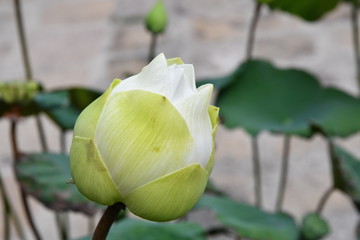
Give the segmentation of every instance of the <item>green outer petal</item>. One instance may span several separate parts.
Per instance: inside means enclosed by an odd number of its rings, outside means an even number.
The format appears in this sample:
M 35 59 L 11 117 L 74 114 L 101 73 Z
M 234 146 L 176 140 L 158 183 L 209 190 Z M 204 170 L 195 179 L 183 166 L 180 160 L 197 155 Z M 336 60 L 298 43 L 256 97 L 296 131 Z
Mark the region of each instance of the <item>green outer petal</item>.
M 142 90 L 130 90 L 132 91 L 120 92 L 111 95 L 106 105 L 99 121 L 95 136 L 95 142 L 114 182 L 122 195 L 126 195 L 129 192 L 158 178 L 183 168 L 186 166 L 186 159 L 193 146 L 193 139 L 190 134 L 185 121 L 177 110 L 166 97 Z
M 215 160 L 215 137 L 217 129 L 219 122 L 219 117 L 218 117 L 220 108 L 210 105 L 208 109 L 209 114 L 212 126 L 213 148 L 210 158 L 205 168 L 209 173 L 209 174 L 211 173 L 214 166 Z
M 105 93 L 103 94 L 82 111 L 77 120 L 74 129 L 74 136 L 77 136 L 89 138 L 94 138 L 95 132 L 97 125 L 98 121 L 103 110 L 103 108 L 107 101 L 113 88 L 121 82 L 122 81 L 118 79 L 114 79 L 112 83 Z
M 184 63 L 181 58 L 178 57 L 176 58 L 167 59 L 167 64 L 168 66 L 176 64 L 179 65 L 185 64 Z
M 110 177 L 107 169 L 103 162 L 96 146 L 93 140 L 88 138 L 74 137 L 71 147 L 70 154 L 70 161 L 71 173 L 78 190 L 85 196 L 91 200 L 104 205 L 111 205 L 122 200 L 121 196 Z
M 185 214 L 195 205 L 202 195 L 205 189 L 209 175 L 207 171 L 198 164 L 193 164 L 184 168 L 155 180 L 147 184 L 136 189 L 125 196 L 124 202 L 132 213 L 138 216 L 149 220 L 162 222 L 173 220 L 182 216 Z

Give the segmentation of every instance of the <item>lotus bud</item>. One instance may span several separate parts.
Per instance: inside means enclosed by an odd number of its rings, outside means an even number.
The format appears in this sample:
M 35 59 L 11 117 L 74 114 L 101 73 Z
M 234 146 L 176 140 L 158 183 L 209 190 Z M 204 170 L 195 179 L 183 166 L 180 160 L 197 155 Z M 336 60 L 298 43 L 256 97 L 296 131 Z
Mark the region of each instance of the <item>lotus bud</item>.
M 155 34 L 158 34 L 164 32 L 166 28 L 167 22 L 167 15 L 165 7 L 163 1 L 159 0 L 158 0 L 153 7 L 147 16 L 145 20 L 146 26 L 149 31 Z
M 117 202 L 123 202 L 133 214 L 146 219 L 156 221 L 169 221 L 182 216 L 194 206 L 203 193 L 214 164 L 214 138 L 218 122 L 218 108 L 209 105 L 213 89 L 211 84 L 204 85 L 196 89 L 193 65 L 183 63 L 179 58 L 167 60 L 164 55 L 160 54 L 138 74 L 123 80 L 115 79 L 105 93 L 83 110 L 76 121 L 70 154 L 71 173 L 75 183 L 80 192 L 91 200 L 104 205 L 111 205 Z

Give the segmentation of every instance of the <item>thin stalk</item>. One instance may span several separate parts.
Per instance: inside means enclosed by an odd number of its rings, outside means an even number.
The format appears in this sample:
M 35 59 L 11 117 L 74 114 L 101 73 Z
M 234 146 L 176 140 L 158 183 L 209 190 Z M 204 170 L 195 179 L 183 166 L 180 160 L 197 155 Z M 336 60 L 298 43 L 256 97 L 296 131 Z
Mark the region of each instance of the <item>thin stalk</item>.
M 148 59 L 148 63 L 150 63 L 152 61 L 155 56 L 156 47 L 157 43 L 158 34 L 152 33 L 151 34 L 151 39 L 149 49 Z
M 316 213 L 320 215 L 322 212 L 327 201 L 333 192 L 334 192 L 335 188 L 333 186 L 326 190 L 326 191 L 320 199 L 320 200 L 316 209 Z
M 256 137 L 252 137 L 252 151 L 253 167 L 254 181 L 255 181 L 254 185 L 255 195 L 255 205 L 260 208 L 262 207 L 262 195 L 261 176 L 261 170 L 259 154 L 258 143 L 257 137 L 255 136 Z
M 261 9 L 262 4 L 260 2 L 256 1 L 256 2 L 252 18 L 250 24 L 247 41 L 246 48 L 246 60 L 250 60 L 252 57 L 253 50 L 255 38 L 256 29 L 259 18 L 260 17 Z
M 57 227 L 58 227 L 60 239 L 64 240 L 68 239 L 67 229 L 66 224 L 66 220 L 68 220 L 64 218 L 67 216 L 61 213 L 57 212 L 55 215 Z
M 31 64 L 30 63 L 27 45 L 22 16 L 21 7 L 21 0 L 14 0 L 14 6 L 15 10 L 16 22 L 19 38 L 23 63 L 25 70 L 26 80 L 30 81 L 32 78 Z
M 120 211 L 125 209 L 126 206 L 122 203 L 118 202 L 111 206 L 108 206 L 100 220 L 97 226 L 93 235 L 93 240 L 105 240 L 112 225 L 116 219 Z
M 35 115 L 36 123 L 40 139 L 41 148 L 43 152 L 48 152 L 48 148 L 47 143 L 45 136 L 45 132 L 39 115 Z
M 10 220 L 12 216 L 14 224 L 14 225 L 16 232 L 17 232 L 20 239 L 24 240 L 25 238 L 24 232 L 19 221 L 19 219 L 15 212 L 13 212 L 11 207 L 10 202 L 6 194 L 3 183 L 2 182 L 1 175 L 0 178 L 0 195 L 2 196 L 2 200 L 4 207 L 5 212 L 4 215 L 4 239 L 10 239 Z
M 65 211 L 64 213 L 56 212 L 55 215 L 58 229 L 60 237 L 60 239 L 65 240 L 68 238 L 69 226 L 67 223 L 68 223 L 68 215 Z M 61 130 L 60 135 L 60 151 L 62 154 L 66 154 L 66 132 L 65 130 Z
M 276 204 L 276 208 L 275 208 L 277 212 L 281 211 L 285 193 L 287 181 L 288 171 L 289 159 L 290 145 L 290 141 L 291 139 L 289 135 L 285 135 L 284 138 L 283 152 L 281 168 L 281 172 L 280 177 L 279 186 Z
M 25 191 L 21 188 L 20 194 L 21 196 L 21 201 L 23 205 L 25 211 L 25 215 L 29 223 L 34 235 L 36 240 L 41 240 L 41 238 L 38 230 L 34 222 L 32 214 L 30 210 L 30 208 Z
M 353 39 L 353 45 L 355 58 L 356 66 L 356 75 L 358 87 L 359 92 L 360 90 L 360 49 L 359 34 L 358 15 L 358 11 L 359 5 L 358 0 L 354 0 L 352 1 L 351 18 L 352 33 Z
M 5 187 L 2 185 L 2 181 L 0 178 L 0 194 L 2 198 L 3 208 L 4 213 L 3 214 L 3 219 L 4 223 L 3 234 L 4 240 L 9 240 L 10 238 L 10 227 L 9 218 L 11 214 L 11 211 L 8 199 L 7 198 L 6 194 L 3 188 Z
M 91 235 L 93 233 L 95 225 L 94 222 L 95 221 L 94 217 L 89 217 L 88 220 L 88 231 Z
M 62 154 L 66 154 L 66 132 L 65 130 L 61 130 L 60 137 L 60 151 Z
M 26 194 L 23 188 L 21 186 L 20 188 L 21 202 L 22 202 L 25 212 L 26 217 L 35 236 L 37 240 L 40 240 L 41 238 L 33 220 L 29 206 L 28 202 L 27 201 Z M 12 119 L 11 122 L 10 132 L 11 144 L 13 155 L 14 161 L 14 165 L 19 162 L 20 158 L 20 153 L 18 149 L 16 133 L 17 126 L 17 122 L 16 119 Z
M 15 229 L 18 234 L 18 235 L 21 240 L 25 240 L 26 239 L 25 236 L 24 232 L 20 223 L 19 219 L 16 214 L 15 212 L 12 212 L 13 221 Z
M 27 81 L 29 81 L 33 80 L 33 78 L 30 60 L 28 50 L 26 38 L 23 21 L 21 6 L 21 0 L 13 0 L 14 2 L 14 6 L 16 19 L 16 23 L 19 39 L 23 64 L 25 72 L 25 77 Z M 45 135 L 39 114 L 35 116 L 38 130 L 40 138 L 41 146 L 43 151 L 47 153 L 48 149 L 46 142 Z

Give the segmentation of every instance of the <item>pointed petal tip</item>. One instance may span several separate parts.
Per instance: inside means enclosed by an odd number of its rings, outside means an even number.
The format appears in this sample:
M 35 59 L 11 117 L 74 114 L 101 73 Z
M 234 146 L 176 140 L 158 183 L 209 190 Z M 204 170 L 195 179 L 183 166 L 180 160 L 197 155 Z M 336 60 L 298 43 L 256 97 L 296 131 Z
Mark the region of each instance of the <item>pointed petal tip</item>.
M 183 65 L 184 63 L 181 58 L 178 57 L 176 58 L 167 59 L 167 65 L 170 66 L 175 64 L 178 65 Z

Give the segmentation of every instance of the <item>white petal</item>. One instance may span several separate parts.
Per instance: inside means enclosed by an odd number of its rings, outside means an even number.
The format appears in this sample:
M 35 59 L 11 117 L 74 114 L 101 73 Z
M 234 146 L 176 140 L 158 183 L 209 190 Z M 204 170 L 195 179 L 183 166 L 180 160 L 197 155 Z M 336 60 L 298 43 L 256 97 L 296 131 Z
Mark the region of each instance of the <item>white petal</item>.
M 194 147 L 191 152 L 187 159 L 187 164 L 200 163 L 204 167 L 206 166 L 211 154 L 213 146 L 212 141 L 212 127 L 210 118 L 208 112 L 208 108 L 210 103 L 211 95 L 214 87 L 210 84 L 202 86 L 198 88 L 198 92 L 186 99 L 182 102 L 176 105 L 176 107 L 185 120 L 188 126 L 190 133 L 194 140 Z
M 194 70 L 193 65 L 189 64 L 184 64 L 182 65 L 177 65 L 176 67 L 184 70 L 184 72 L 179 82 L 174 90 L 171 100 L 175 105 L 179 102 L 189 97 L 195 93 L 196 92 L 195 81 Z

